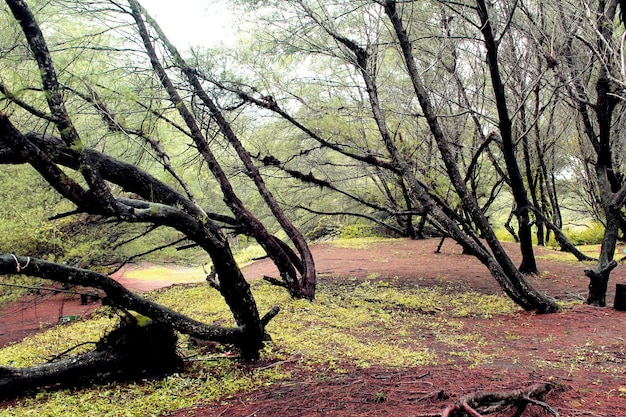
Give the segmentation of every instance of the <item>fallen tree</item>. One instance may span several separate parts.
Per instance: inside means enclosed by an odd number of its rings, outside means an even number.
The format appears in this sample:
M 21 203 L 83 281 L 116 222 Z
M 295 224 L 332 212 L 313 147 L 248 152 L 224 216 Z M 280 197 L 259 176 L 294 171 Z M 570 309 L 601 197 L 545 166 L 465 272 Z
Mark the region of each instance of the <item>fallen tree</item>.
M 101 290 L 106 294 L 103 298 L 103 304 L 127 310 L 131 310 L 149 318 L 155 322 L 167 324 L 173 329 L 196 338 L 234 345 L 242 352 L 242 356 L 249 358 L 257 355 L 258 343 L 250 337 L 245 325 L 237 327 L 224 327 L 202 323 L 133 293 L 113 279 L 105 275 L 88 270 L 66 266 L 42 260 L 16 256 L 9 254 L 2 254 L 0 258 L 0 275 L 15 274 L 22 274 L 39 278 L 47 279 L 72 286 L 78 286 L 94 288 Z M 263 328 L 279 311 L 278 307 L 274 307 L 260 320 Z

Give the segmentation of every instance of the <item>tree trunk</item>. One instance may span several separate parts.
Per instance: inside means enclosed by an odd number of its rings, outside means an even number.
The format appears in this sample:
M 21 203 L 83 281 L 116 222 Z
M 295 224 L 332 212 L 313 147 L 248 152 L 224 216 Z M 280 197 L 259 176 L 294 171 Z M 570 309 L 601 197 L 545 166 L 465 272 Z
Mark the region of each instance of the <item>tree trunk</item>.
M 606 306 L 606 294 L 610 273 L 618 264 L 613 260 L 619 230 L 626 186 L 622 177 L 616 173 L 613 165 L 612 136 L 620 133 L 612 130 L 614 110 L 620 100 L 619 88 L 613 80 L 613 76 L 610 72 L 615 67 L 619 57 L 614 55 L 615 47 L 614 41 L 616 2 L 600 2 L 593 22 L 596 39 L 595 45 L 585 43 L 586 47 L 592 47 L 591 54 L 599 64 L 593 78 L 596 95 L 596 102 L 593 106 L 582 82 L 588 76 L 584 76 L 578 71 L 574 57 L 580 52 L 573 50 L 573 35 L 569 36 L 566 41 L 565 61 L 572 74 L 572 94 L 584 127 L 584 132 L 596 155 L 595 166 L 595 179 L 606 223 L 599 260 L 595 268 L 585 270 L 585 274 L 589 277 L 590 281 L 587 303 L 593 305 Z M 562 26 L 566 29 L 570 23 L 562 7 L 559 9 Z M 596 125 L 592 122 L 590 109 L 595 113 Z
M 522 255 L 522 262 L 518 270 L 524 274 L 539 274 L 532 246 L 532 236 L 528 198 L 521 173 L 517 162 L 515 148 L 512 133 L 512 126 L 508 111 L 507 101 L 498 63 L 498 46 L 494 34 L 486 5 L 484 0 L 477 0 L 477 10 L 481 23 L 480 29 L 486 42 L 487 56 L 499 119 L 499 128 L 502 141 L 502 147 L 513 196 L 516 203 L 516 213 L 519 225 L 520 248 Z
M 530 131 L 528 128 L 527 114 L 525 102 L 522 102 L 519 109 L 521 122 L 522 150 L 527 187 L 531 197 L 533 205 L 536 207 L 540 207 L 538 195 L 538 185 L 540 177 L 539 172 L 533 172 L 530 149 Z M 535 218 L 534 224 L 536 228 L 537 244 L 540 246 L 545 246 L 543 225 L 540 219 Z
M 585 275 L 590 279 L 588 299 L 586 300 L 587 304 L 603 307 L 606 306 L 606 294 L 611 271 L 617 267 L 617 262 L 613 259 L 615 251 L 619 229 L 620 216 L 619 209 L 607 211 L 606 227 L 602 242 L 600 256 L 597 264 L 594 269 L 585 269 Z
M 589 293 L 587 303 L 593 305 L 606 306 L 606 295 L 610 273 L 618 265 L 613 259 L 616 246 L 621 218 L 621 205 L 616 205 L 614 201 L 615 193 L 619 192 L 619 184 L 613 168 L 613 159 L 611 147 L 611 122 L 616 103 L 608 76 L 603 70 L 596 84 L 597 98 L 596 113 L 599 129 L 599 139 L 597 143 L 597 158 L 595 167 L 602 205 L 606 219 L 605 231 L 602 241 L 600 257 L 594 270 L 586 270 L 585 274 L 590 278 Z M 609 25 L 608 21 L 604 24 Z

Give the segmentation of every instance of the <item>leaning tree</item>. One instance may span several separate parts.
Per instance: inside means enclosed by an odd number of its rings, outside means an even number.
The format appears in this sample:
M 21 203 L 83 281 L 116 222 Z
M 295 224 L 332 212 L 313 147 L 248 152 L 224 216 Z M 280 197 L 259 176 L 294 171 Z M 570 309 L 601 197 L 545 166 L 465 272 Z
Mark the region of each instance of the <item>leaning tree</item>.
M 116 333 L 106 337 L 95 351 L 80 358 L 26 370 L 5 368 L 0 369 L 0 384 L 5 392 L 61 381 L 72 382 L 80 372 L 114 375 L 134 363 L 149 366 L 140 353 L 150 346 L 171 345 L 172 329 L 198 338 L 234 345 L 245 359 L 257 358 L 265 336 L 264 326 L 279 311 L 275 308 L 261 318 L 252 294 L 228 244 L 227 234 L 242 234 L 255 238 L 279 269 L 282 281 L 276 281 L 296 297 L 315 298 L 315 266 L 305 241 L 281 209 L 220 106 L 155 23 L 137 1 L 53 2 L 31 9 L 24 0 L 7 0 L 5 9 L 6 29 L 3 33 L 0 126 L 0 164 L 28 164 L 42 176 L 53 189 L 76 207 L 69 213 L 56 213 L 56 217 L 86 213 L 111 219 L 114 223 L 140 223 L 177 230 L 189 243 L 206 251 L 212 262 L 212 272 L 208 278 L 230 307 L 236 326 L 230 327 L 201 323 L 130 292 L 107 275 L 17 254 L 0 254 L 0 275 L 23 274 L 66 284 L 97 288 L 105 293 L 103 302 L 126 311 L 131 310 L 153 319 L 155 331 L 145 333 L 133 326 L 123 337 Z M 232 148 L 240 166 L 296 249 L 274 235 L 243 202 L 223 163 Z M 203 197 L 189 180 L 188 170 L 191 166 L 202 182 L 213 182 L 223 201 Z M 64 16 L 72 15 L 76 19 L 62 24 L 76 24 L 66 35 L 62 28 L 54 27 L 54 15 L 62 11 Z M 144 346 L 137 350 L 121 339 Z M 126 347 L 111 354 L 110 347 Z M 32 9 L 43 19 L 41 26 Z M 197 164 L 181 164 L 181 158 Z

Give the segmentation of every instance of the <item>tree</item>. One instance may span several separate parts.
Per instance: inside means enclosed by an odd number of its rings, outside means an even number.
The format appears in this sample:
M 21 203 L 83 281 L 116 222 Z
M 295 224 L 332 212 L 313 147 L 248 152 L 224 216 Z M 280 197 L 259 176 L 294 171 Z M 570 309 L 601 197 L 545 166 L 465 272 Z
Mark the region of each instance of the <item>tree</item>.
M 529 203 L 525 185 L 517 161 L 516 149 L 514 145 L 512 123 L 509 114 L 507 98 L 505 94 L 504 85 L 499 67 L 498 51 L 499 47 L 487 6 L 483 0 L 477 0 L 476 11 L 480 20 L 480 30 L 484 38 L 492 86 L 494 93 L 498 117 L 498 125 L 502 141 L 502 147 L 512 192 L 516 206 L 515 211 L 519 224 L 519 236 L 523 260 L 519 268 L 522 273 L 538 273 L 532 248 L 532 244 Z M 512 8 L 508 13 L 512 15 L 516 8 Z
M 217 106 L 204 89 L 199 78 L 191 67 L 189 67 L 175 47 L 170 43 L 158 25 L 147 14 L 137 1 L 130 0 L 131 13 L 135 22 L 154 71 L 158 76 L 171 101 L 175 106 L 188 128 L 196 147 L 220 185 L 226 203 L 246 232 L 252 235 L 261 244 L 280 270 L 283 280 L 283 284 L 293 296 L 313 299 L 315 292 L 315 271 L 313 259 L 304 238 L 288 219 L 267 187 L 251 157 Z M 223 136 L 234 149 L 244 165 L 247 174 L 253 181 L 264 200 L 286 233 L 298 249 L 301 259 L 297 258 L 286 245 L 282 244 L 266 230 L 260 221 L 245 208 L 242 202 L 236 195 L 225 173 L 208 145 L 208 141 L 201 130 L 201 124 L 187 107 L 159 59 L 144 20 L 145 16 L 173 58 L 174 64 L 180 68 L 186 78 L 195 98 L 199 99 L 217 125 Z M 296 268 L 302 275 L 302 282 L 298 282 Z
M 471 252 L 475 254 L 487 265 L 495 263 L 501 268 L 504 276 L 499 281 L 504 288 L 515 288 L 519 294 L 509 290 L 510 295 L 517 295 L 512 298 L 521 305 L 526 305 L 541 312 L 553 311 L 557 308 L 555 304 L 530 286 L 519 273 L 502 248 L 485 216 L 480 210 L 476 200 L 469 192 L 454 162 L 449 144 L 439 126 L 438 118 L 433 112 L 428 93 L 424 88 L 414 60 L 411 44 L 395 1 L 385 1 L 385 12 L 392 23 L 400 44 L 409 75 L 414 86 L 414 90 L 443 158 L 447 172 L 461 200 L 463 206 L 484 236 L 493 254 L 491 255 L 481 247 L 471 247 Z M 530 226 L 524 223 L 528 217 L 527 199 L 512 144 L 510 120 L 507 113 L 503 89 L 497 66 L 498 62 L 496 45 L 484 2 L 478 0 L 476 10 L 480 20 L 479 28 L 484 36 L 492 84 L 495 93 L 499 119 L 499 125 L 507 171 L 518 208 L 526 211 L 518 214 L 523 220 L 519 230 L 525 230 L 524 234 L 522 252 L 532 250 L 530 243 Z M 456 239 L 462 242 L 467 238 L 457 235 Z M 525 261 L 531 259 L 534 263 L 534 257 L 527 254 Z M 525 267 L 532 270 L 532 264 Z M 492 268 L 492 274 L 497 275 Z
M 510 86 L 507 91 L 517 107 L 513 112 L 519 122 L 513 125 L 518 141 L 522 143 L 523 161 L 527 186 L 532 199 L 531 209 L 533 213 L 538 245 L 543 245 L 549 240 L 552 233 L 563 250 L 570 252 L 580 261 L 594 259 L 579 251 L 567 238 L 563 232 L 562 198 L 566 198 L 573 192 L 576 196 L 576 206 L 580 205 L 581 189 L 563 190 L 563 180 L 559 181 L 558 176 L 563 176 L 563 171 L 570 171 L 573 160 L 578 160 L 579 156 L 575 146 L 568 142 L 568 138 L 575 134 L 575 118 L 571 117 L 571 107 L 564 98 L 567 93 L 562 83 L 550 76 L 550 72 L 559 62 L 551 55 L 549 33 L 551 32 L 547 9 L 542 2 L 520 2 L 516 19 L 513 15 L 509 21 L 511 29 L 501 39 L 501 51 L 506 54 L 503 61 L 509 69 L 507 71 Z

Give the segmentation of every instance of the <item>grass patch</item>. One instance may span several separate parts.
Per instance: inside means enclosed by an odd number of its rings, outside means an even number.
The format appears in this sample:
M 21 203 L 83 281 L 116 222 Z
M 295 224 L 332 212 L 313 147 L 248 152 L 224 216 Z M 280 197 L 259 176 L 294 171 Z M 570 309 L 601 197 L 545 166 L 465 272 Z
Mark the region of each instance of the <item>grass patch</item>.
M 581 262 L 571 253 L 555 249 L 556 250 L 548 251 L 536 252 L 535 255 L 537 259 L 542 259 L 552 261 L 565 263 L 570 264 L 580 264 Z M 599 254 L 600 245 L 584 245 L 580 246 L 577 246 L 577 249 L 586 255 L 593 258 L 597 258 Z M 594 264 L 594 261 L 584 261 L 583 264 Z
M 162 281 L 176 283 L 199 283 L 204 281 L 206 276 L 204 270 L 209 271 L 212 264 L 208 263 L 204 267 L 200 266 L 185 266 L 176 264 L 144 266 L 143 264 L 139 269 L 131 269 L 125 272 L 126 276 L 133 279 L 142 280 Z M 254 244 L 246 247 L 240 250 L 235 253 L 235 259 L 240 267 L 250 263 L 255 259 L 267 255 L 260 245 Z
M 115 326 L 117 320 L 104 314 L 97 314 L 95 318 L 55 327 L 47 331 L 26 338 L 20 343 L 10 345 L 0 350 L 0 366 L 22 367 L 31 366 L 46 361 L 63 352 L 81 343 L 92 341 L 97 342 L 104 334 Z M 93 346 L 86 345 L 73 352 L 78 353 L 82 351 L 90 350 Z
M 594 221 L 590 221 L 588 226 L 582 227 L 566 227 L 561 230 L 563 232 L 571 243 L 577 246 L 588 245 L 597 245 L 601 243 L 604 235 L 604 227 L 600 222 Z M 513 236 L 505 228 L 500 228 L 494 231 L 498 239 L 502 242 L 515 242 Z M 555 247 L 559 246 L 554 238 L 554 234 L 550 235 L 550 240 L 546 242 L 547 246 Z M 533 233 L 533 244 L 537 244 L 537 239 L 536 234 Z M 517 228 L 514 222 L 513 228 Z
M 266 256 L 266 252 L 260 245 L 256 244 L 252 244 L 236 251 L 235 255 L 235 259 L 240 267 L 242 267 L 252 262 L 256 259 Z
M 32 398 L 25 399 L 16 405 L 0 411 L 0 416 L 33 416 L 40 417 L 73 416 L 139 417 L 159 415 L 167 411 L 188 407 L 201 402 L 216 400 L 220 397 L 242 391 L 257 388 L 269 382 L 286 378 L 288 374 L 283 374 L 278 367 L 257 371 L 251 373 L 234 365 L 232 360 L 225 359 L 196 364 L 186 374 L 174 375 L 158 380 L 147 380 L 134 383 L 112 384 L 82 390 L 42 393 Z
M 332 246 L 340 248 L 355 249 L 365 249 L 369 248 L 374 245 L 382 243 L 392 243 L 398 240 L 393 238 L 375 237 L 355 237 L 357 238 L 343 239 L 339 239 L 323 243 L 323 244 Z
M 7 304 L 18 300 L 29 292 L 29 288 L 22 288 L 11 285 L 13 285 L 28 287 L 35 287 L 41 285 L 41 280 L 39 279 L 32 278 L 22 275 L 12 275 L 8 276 L 3 276 L 0 280 L 0 284 L 5 283 L 10 285 L 0 285 L 0 308 Z
M 162 281 L 176 283 L 204 282 L 205 278 L 205 275 L 202 267 L 165 266 L 155 265 L 147 267 L 142 267 L 139 269 L 126 271 L 125 275 L 129 278 L 140 280 Z

